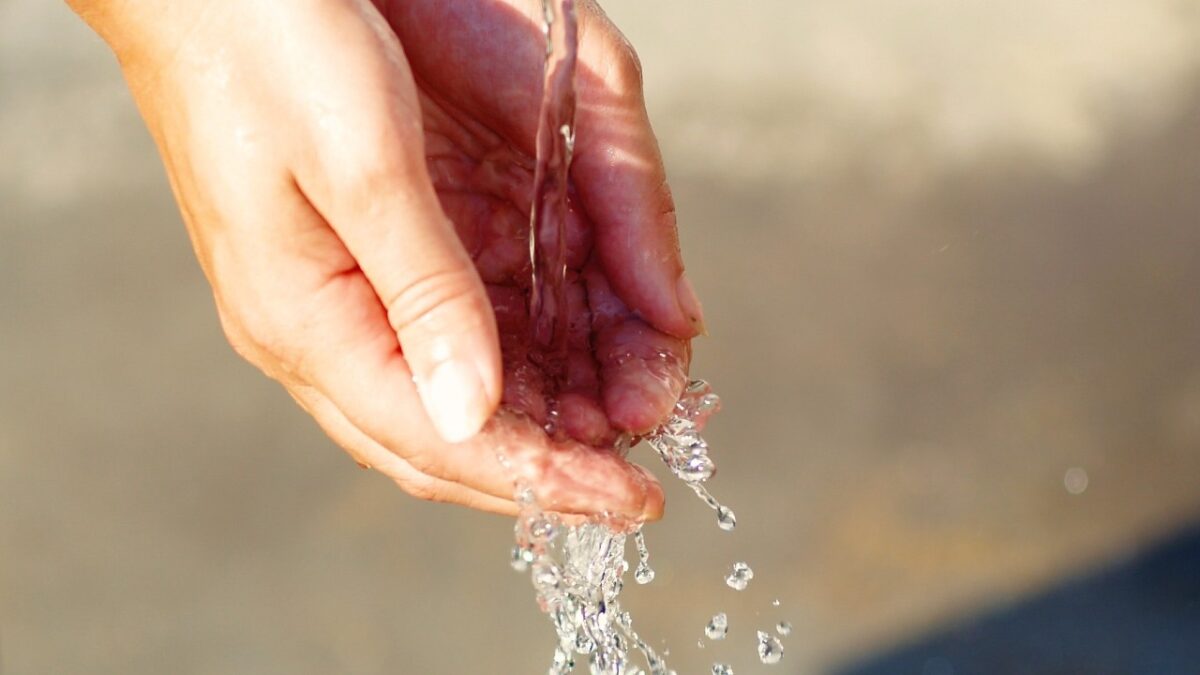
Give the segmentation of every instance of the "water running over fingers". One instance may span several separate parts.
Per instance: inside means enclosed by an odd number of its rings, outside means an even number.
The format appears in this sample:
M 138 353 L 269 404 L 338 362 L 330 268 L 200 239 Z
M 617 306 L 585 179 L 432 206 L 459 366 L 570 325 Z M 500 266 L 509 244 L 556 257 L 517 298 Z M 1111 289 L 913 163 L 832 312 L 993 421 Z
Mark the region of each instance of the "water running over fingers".
M 551 619 L 557 638 L 549 672 L 553 675 L 570 673 L 581 660 L 594 675 L 641 675 L 631 655 L 639 653 L 650 675 L 674 675 L 662 656 L 637 633 L 632 616 L 620 606 L 620 595 L 629 566 L 625 559 L 627 538 L 634 538 L 638 561 L 634 576 L 640 585 L 655 579 L 640 522 L 604 515 L 566 524 L 557 515 L 543 511 L 529 485 L 516 483 L 515 500 L 520 510 L 515 529 L 517 543 L 510 560 L 515 570 L 530 573 L 540 609 Z M 543 0 L 547 49 L 536 145 L 537 149 L 529 245 L 532 267 L 529 309 L 534 359 L 552 377 L 559 377 L 566 369 L 569 325 L 566 291 L 568 275 L 566 246 L 570 165 L 574 148 L 575 76 L 578 42 L 574 0 Z M 717 470 L 701 432 L 708 418 L 718 410 L 721 402 L 704 380 L 693 380 L 687 386 L 665 422 L 643 438 L 675 476 L 682 480 L 715 514 L 719 529 L 732 532 L 738 523 L 734 512 L 716 499 L 704 485 Z M 765 645 L 759 632 L 759 654 L 765 664 L 782 655 L 782 647 L 772 635 Z M 737 563 L 727 583 L 740 591 L 754 574 L 745 563 Z M 724 638 L 729 626 L 724 613 L 713 616 L 712 632 L 705 632 L 713 640 Z M 616 440 L 616 451 L 623 455 L 635 440 L 623 435 Z M 730 666 L 714 663 L 713 674 L 732 674 Z M 504 448 L 497 449 L 502 465 L 511 466 Z M 556 404 L 552 402 L 549 419 L 556 420 Z M 553 436 L 557 431 L 549 421 L 546 432 Z

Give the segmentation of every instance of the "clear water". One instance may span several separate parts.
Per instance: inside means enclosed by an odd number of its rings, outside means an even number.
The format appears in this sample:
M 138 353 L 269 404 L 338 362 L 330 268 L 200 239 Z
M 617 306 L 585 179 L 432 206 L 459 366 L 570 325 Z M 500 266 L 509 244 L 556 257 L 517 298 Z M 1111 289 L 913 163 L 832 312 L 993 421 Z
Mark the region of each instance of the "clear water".
M 595 517 L 581 524 L 563 524 L 555 514 L 543 512 L 529 487 L 517 483 L 515 497 L 520 510 L 515 527 L 517 544 L 509 560 L 514 569 L 530 574 L 540 608 L 551 620 L 557 639 L 549 670 L 550 675 L 570 673 L 582 662 L 595 675 L 675 675 L 661 656 L 636 631 L 632 616 L 620 606 L 620 595 L 629 566 L 624 557 L 628 538 L 633 537 L 639 561 L 633 575 L 638 584 L 650 583 L 655 577 L 640 523 L 609 517 Z M 531 216 L 530 246 L 533 274 L 530 306 L 535 341 L 546 356 L 543 365 L 552 374 L 565 363 L 568 314 L 565 310 L 566 248 L 565 226 L 568 213 L 568 175 L 574 147 L 575 75 L 578 41 L 574 0 L 543 0 L 547 47 L 544 74 L 544 86 L 538 126 L 534 194 Z M 706 382 L 690 381 L 668 420 L 644 439 L 674 475 L 684 482 L 716 515 L 717 526 L 728 533 L 738 526 L 735 513 L 715 499 L 704 484 L 716 470 L 700 432 L 708 417 L 717 411 L 721 403 Z M 759 654 L 764 663 L 777 662 L 783 647 L 772 636 L 765 646 L 759 632 Z M 726 582 L 741 591 L 754 574 L 746 564 L 738 562 Z M 705 630 L 711 640 L 723 639 L 728 630 L 728 618 L 720 612 Z M 713 675 L 732 675 L 732 667 L 717 662 L 712 668 Z M 502 465 L 509 466 L 503 449 L 498 450 Z M 634 660 L 646 663 L 645 671 Z
M 727 636 L 728 630 L 728 622 L 727 615 L 722 612 L 713 616 L 705 626 L 705 635 L 711 640 L 722 640 Z
M 554 675 L 572 672 L 578 663 L 586 663 L 589 671 L 597 675 L 632 675 L 643 672 L 633 661 L 633 655 L 639 655 L 650 675 L 672 675 L 663 657 L 647 644 L 636 631 L 631 615 L 620 606 L 620 595 L 629 566 L 624 556 L 628 539 L 633 538 L 639 559 L 635 580 L 648 584 L 654 577 L 640 524 L 619 519 L 598 517 L 579 525 L 564 525 L 556 515 L 544 512 L 537 504 L 530 489 L 519 485 L 515 496 L 521 511 L 515 527 L 517 542 L 510 561 L 518 571 L 529 571 L 540 608 L 549 616 L 558 638 L 549 672 Z M 671 457 L 693 447 L 671 434 L 670 429 L 690 428 L 694 431 L 716 407 L 716 400 L 706 383 L 693 381 L 668 420 L 650 436 L 660 454 Z M 727 621 L 722 613 L 721 621 L 727 631 Z
M 738 591 L 742 591 L 746 589 L 754 574 L 749 565 L 744 562 L 736 562 L 725 579 L 726 584 L 731 588 Z
M 764 631 L 757 631 L 757 649 L 760 661 L 765 664 L 771 665 L 779 663 L 782 660 L 784 651 L 781 642 L 774 636 Z
M 578 36 L 574 0 L 543 0 L 547 49 L 544 70 L 543 94 L 538 121 L 533 203 L 531 208 L 530 251 L 533 273 L 530 303 L 534 339 L 559 366 L 565 358 L 568 324 L 566 305 L 566 223 L 569 209 L 568 198 L 569 169 L 574 148 L 575 78 Z
M 640 584 L 649 584 L 655 577 L 655 572 L 649 565 L 649 553 L 645 541 L 643 532 L 639 529 L 634 534 L 635 543 L 638 555 L 639 561 L 638 565 L 635 571 L 635 580 Z

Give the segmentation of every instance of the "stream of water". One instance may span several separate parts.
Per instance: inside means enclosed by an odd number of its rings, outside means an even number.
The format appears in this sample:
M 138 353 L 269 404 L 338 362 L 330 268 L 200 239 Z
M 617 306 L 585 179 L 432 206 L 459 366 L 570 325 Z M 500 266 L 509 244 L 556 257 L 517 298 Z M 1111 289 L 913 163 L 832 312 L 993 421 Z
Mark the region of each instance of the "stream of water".
M 629 612 L 622 609 L 619 598 L 629 566 L 625 558 L 627 540 L 634 539 L 638 561 L 633 577 L 638 584 L 651 583 L 655 577 L 640 523 L 599 515 L 582 524 L 564 525 L 555 514 L 541 510 L 530 487 L 516 484 L 515 499 L 520 508 L 511 563 L 516 570 L 530 572 L 540 609 L 550 617 L 557 638 L 549 673 L 559 675 L 573 671 L 577 660 L 585 660 L 592 675 L 675 675 L 662 656 L 639 635 Z M 546 53 L 542 102 L 539 117 L 534 192 L 531 214 L 530 249 L 533 273 L 530 307 L 534 342 L 543 349 L 543 365 L 553 377 L 565 360 L 568 316 L 565 310 L 566 242 L 569 172 L 574 146 L 575 80 L 578 34 L 574 0 L 543 0 Z M 644 439 L 669 469 L 715 512 L 718 529 L 728 532 L 738 526 L 734 512 L 714 498 L 705 486 L 716 470 L 700 431 L 721 403 L 705 381 L 692 380 L 667 420 Z M 778 638 L 759 630 L 758 652 L 761 663 L 776 664 L 784 653 Z M 725 581 L 733 590 L 744 591 L 754 574 L 746 562 L 736 562 Z M 729 627 L 724 613 L 716 615 L 704 632 L 711 640 L 723 639 Z M 729 664 L 713 663 L 712 672 L 717 675 L 733 675 Z M 639 654 L 647 670 L 634 663 L 633 654 Z

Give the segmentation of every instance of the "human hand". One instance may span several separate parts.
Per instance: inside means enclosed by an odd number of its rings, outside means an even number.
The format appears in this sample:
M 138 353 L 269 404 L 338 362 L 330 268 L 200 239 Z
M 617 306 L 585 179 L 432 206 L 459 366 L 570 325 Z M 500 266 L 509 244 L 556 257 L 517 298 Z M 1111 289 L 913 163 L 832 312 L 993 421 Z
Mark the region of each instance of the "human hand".
M 664 418 L 685 383 L 690 339 L 701 329 L 700 308 L 682 272 L 665 175 L 643 106 L 636 59 L 616 29 L 590 4 L 580 7 L 581 38 L 573 212 L 568 224 L 571 349 L 564 374 L 544 370 L 528 331 L 528 215 L 543 49 L 537 0 L 362 2 L 343 0 L 130 3 L 76 0 L 75 5 L 114 47 L 161 153 L 228 338 L 238 352 L 276 380 L 359 462 L 375 467 L 416 496 L 512 514 L 513 475 L 499 466 L 495 450 L 503 446 L 516 475 L 533 487 L 543 507 L 569 513 L 611 512 L 653 519 L 661 514 L 663 493 L 653 478 L 607 447 L 622 433 L 644 433 Z M 524 415 L 503 414 L 483 426 L 501 400 Z

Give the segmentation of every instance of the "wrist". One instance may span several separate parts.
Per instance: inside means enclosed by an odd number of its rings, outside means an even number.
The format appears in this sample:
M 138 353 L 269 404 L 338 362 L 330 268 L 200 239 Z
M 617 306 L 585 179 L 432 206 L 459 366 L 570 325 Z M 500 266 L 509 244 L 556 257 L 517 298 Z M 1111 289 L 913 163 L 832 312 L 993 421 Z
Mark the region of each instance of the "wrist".
M 108 44 L 128 77 L 144 70 L 147 65 L 156 70 L 184 45 L 191 33 L 198 29 L 207 10 L 225 4 L 218 2 L 194 2 L 190 0 L 66 0 L 68 5 Z

